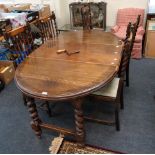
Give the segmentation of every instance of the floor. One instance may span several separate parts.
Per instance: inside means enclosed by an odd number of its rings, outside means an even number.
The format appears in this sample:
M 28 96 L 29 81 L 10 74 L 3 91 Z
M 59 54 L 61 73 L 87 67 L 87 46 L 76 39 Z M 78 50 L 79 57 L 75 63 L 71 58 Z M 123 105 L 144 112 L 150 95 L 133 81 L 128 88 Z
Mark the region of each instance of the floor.
M 121 124 L 121 131 L 119 132 L 115 131 L 115 127 L 106 126 L 93 123 L 87 123 L 85 124 L 87 136 L 85 141 L 89 144 L 125 153 L 155 153 L 155 101 L 153 97 L 155 94 L 155 60 L 147 59 L 141 60 L 133 60 L 131 63 L 131 79 L 130 88 L 125 88 L 125 109 L 120 112 Z M 0 153 L 32 153 L 30 154 L 38 153 L 42 153 L 44 154 L 49 153 L 48 149 L 50 144 L 54 137 L 59 136 L 56 133 L 45 130 L 43 132 L 41 140 L 36 137 L 31 129 L 29 124 L 30 120 L 29 114 L 26 107 L 23 104 L 21 94 L 19 90 L 16 87 L 14 82 L 13 82 L 5 88 L 5 90 L 0 93 Z M 41 118 L 45 121 L 60 125 L 64 127 L 74 127 L 73 110 L 70 104 L 64 103 L 58 103 L 54 109 L 55 117 L 49 118 L 44 111 L 39 111 Z M 102 117 L 107 114 L 112 112 L 112 106 L 104 104 L 99 104 L 100 110 L 98 114 L 99 117 Z M 96 104 L 86 103 L 85 108 L 87 111 L 87 113 L 91 112 Z M 37 101 L 38 103 L 41 101 Z

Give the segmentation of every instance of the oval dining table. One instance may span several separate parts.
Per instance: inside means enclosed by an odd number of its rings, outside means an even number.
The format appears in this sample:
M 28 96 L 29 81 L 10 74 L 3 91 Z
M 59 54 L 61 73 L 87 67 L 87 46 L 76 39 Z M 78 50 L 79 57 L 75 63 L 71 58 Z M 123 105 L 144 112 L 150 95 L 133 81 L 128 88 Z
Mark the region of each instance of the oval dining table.
M 105 32 L 100 30 L 92 30 L 90 31 L 76 31 L 62 32 L 57 38 L 51 39 L 47 41 L 41 46 L 29 55 L 23 63 L 18 66 L 16 71 L 15 78 L 16 83 L 18 87 L 26 97 L 27 104 L 32 121 L 31 124 L 32 129 L 33 129 L 38 137 L 40 137 L 42 133 L 42 128 L 50 129 L 61 133 L 65 135 L 70 135 L 75 136 L 77 142 L 81 144 L 85 143 L 84 119 L 82 106 L 84 97 L 98 90 L 108 84 L 114 78 L 118 71 L 121 60 L 122 52 L 122 48 L 123 44 L 119 39 L 109 32 Z M 74 109 L 75 121 L 75 129 L 67 129 L 50 124 L 43 123 L 38 114 L 36 106 L 35 99 L 40 99 L 44 101 L 64 101 L 66 100 L 71 101 Z M 57 54 L 58 50 L 62 50 L 64 49 L 69 52 L 79 52 L 69 55 L 66 52 Z

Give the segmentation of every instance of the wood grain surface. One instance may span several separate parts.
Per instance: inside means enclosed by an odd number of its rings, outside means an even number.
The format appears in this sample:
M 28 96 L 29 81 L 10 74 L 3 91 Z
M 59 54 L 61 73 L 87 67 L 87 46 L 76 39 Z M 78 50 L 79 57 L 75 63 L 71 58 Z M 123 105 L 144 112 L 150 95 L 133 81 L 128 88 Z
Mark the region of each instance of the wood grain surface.
M 94 91 L 95 91 L 104 86 L 113 79 L 117 72 L 119 67 L 122 53 L 122 45 L 119 40 L 119 39 L 110 33 L 105 32 L 98 30 L 94 30 L 92 31 L 80 31 L 64 32 L 59 35 L 59 37 L 48 41 L 35 51 L 29 55 L 29 57 L 17 68 L 15 78 L 17 85 L 22 92 L 29 96 L 42 99 L 53 100 L 60 100 L 73 99 L 77 97 L 85 96 Z M 65 53 L 57 54 L 57 51 L 64 49 L 70 52 L 79 50 L 81 52 L 70 56 Z

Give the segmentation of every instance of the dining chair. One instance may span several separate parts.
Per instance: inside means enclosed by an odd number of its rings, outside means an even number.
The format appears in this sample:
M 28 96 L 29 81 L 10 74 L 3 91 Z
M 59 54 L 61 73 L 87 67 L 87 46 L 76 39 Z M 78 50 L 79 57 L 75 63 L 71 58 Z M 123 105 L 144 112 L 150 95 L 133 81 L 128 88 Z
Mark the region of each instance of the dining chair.
M 135 23 L 138 15 L 141 15 L 141 17 L 139 25 L 136 36 L 133 49 L 132 52 L 132 58 L 137 59 L 141 59 L 142 57 L 142 45 L 143 37 L 145 33 L 145 30 L 143 24 L 144 24 L 145 14 L 145 10 L 140 8 L 122 8 L 124 9 L 119 9 L 117 15 L 116 24 L 111 30 L 112 33 L 120 39 L 125 39 L 127 24 L 130 22 Z
M 133 34 L 129 37 L 131 37 L 131 42 L 130 49 L 131 53 L 132 53 L 135 42 L 135 40 L 136 36 L 140 21 L 141 17 L 141 15 L 138 15 L 136 23 L 132 24 L 131 27 L 131 32 L 133 32 L 129 34 Z M 129 80 L 130 74 L 129 76 L 130 71 L 129 73 L 130 69 L 130 59 L 126 70 L 126 86 L 129 87 Z M 131 55 L 130 56 L 131 58 Z
M 124 40 L 123 39 L 124 42 L 128 41 L 129 37 L 130 39 L 131 33 L 131 29 L 132 25 L 131 22 L 129 22 L 127 28 L 126 32 L 126 36 Z
M 120 126 L 119 113 L 120 108 L 123 109 L 124 107 L 123 95 L 124 79 L 125 74 L 129 59 L 131 54 L 130 47 L 131 42 L 130 41 L 126 41 L 123 48 L 122 57 L 120 67 L 118 73 L 118 77 L 115 77 L 108 85 L 97 91 L 91 94 L 89 97 L 94 101 L 98 100 L 110 102 L 114 104 L 115 114 L 115 120 L 113 121 L 107 121 L 99 119 L 98 119 L 91 117 L 85 117 L 86 120 L 95 122 L 107 125 L 114 125 L 116 126 L 116 130 L 118 131 L 120 130 Z
M 43 18 L 39 20 L 38 26 L 41 31 L 42 37 L 43 42 L 48 41 L 46 40 L 50 39 L 54 38 L 58 36 L 58 30 L 56 21 L 56 17 L 54 12 L 52 12 L 52 14 L 50 16 Z
M 83 29 L 86 30 L 91 30 L 92 28 L 91 17 L 90 4 L 86 5 L 84 5 L 81 9 L 82 21 Z
M 22 52 L 27 52 L 27 55 L 32 52 L 33 48 L 33 38 L 29 24 L 27 22 L 27 26 L 24 26 L 20 27 L 8 32 L 4 32 L 4 38 L 9 44 L 9 48 L 14 51 L 19 52 L 17 53 L 22 55 Z

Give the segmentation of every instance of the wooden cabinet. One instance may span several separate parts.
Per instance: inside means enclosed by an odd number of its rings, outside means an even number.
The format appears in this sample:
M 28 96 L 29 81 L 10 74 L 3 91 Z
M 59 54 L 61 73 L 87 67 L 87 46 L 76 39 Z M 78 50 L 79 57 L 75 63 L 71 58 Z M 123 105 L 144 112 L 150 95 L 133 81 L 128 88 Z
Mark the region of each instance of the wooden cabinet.
M 150 58 L 155 58 L 155 21 L 148 20 L 147 25 L 146 33 L 146 37 L 145 52 L 145 57 Z
M 93 28 L 100 28 L 106 30 L 106 9 L 107 3 L 103 2 L 97 2 L 99 3 L 92 2 L 88 3 L 74 2 L 69 5 L 70 10 L 70 14 L 71 26 L 74 27 L 82 27 L 83 23 L 82 25 L 82 21 L 81 8 L 84 6 L 88 6 L 90 8 L 91 20 L 92 24 L 91 22 Z

